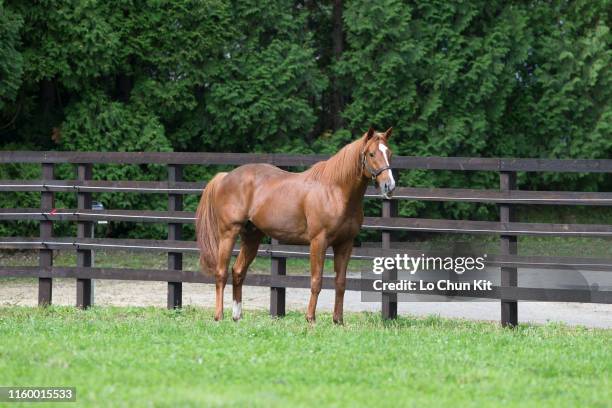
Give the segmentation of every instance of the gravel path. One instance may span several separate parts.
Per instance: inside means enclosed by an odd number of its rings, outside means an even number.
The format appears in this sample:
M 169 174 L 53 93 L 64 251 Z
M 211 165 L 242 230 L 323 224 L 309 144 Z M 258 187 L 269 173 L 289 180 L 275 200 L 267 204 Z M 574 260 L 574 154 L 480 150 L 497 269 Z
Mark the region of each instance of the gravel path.
M 569 325 L 583 325 L 589 327 L 612 328 L 612 305 L 545 302 L 520 302 L 519 307 L 519 321 L 536 323 L 563 322 Z M 95 304 L 102 306 L 148 306 L 165 307 L 167 283 L 163 282 L 156 282 L 97 280 L 95 284 Z M 499 302 L 420 302 L 402 303 L 398 305 L 399 313 L 419 316 L 436 315 L 447 317 L 497 321 L 499 317 Z M 0 305 L 5 306 L 12 305 L 35 306 L 37 301 L 37 281 L 8 280 L 0 282 Z M 185 283 L 183 287 L 183 304 L 210 307 L 214 304 L 214 287 L 210 285 Z M 75 305 L 76 284 L 74 279 L 55 279 L 53 289 L 53 303 L 59 305 Z M 261 287 L 245 287 L 243 293 L 244 309 L 267 309 L 269 305 L 269 289 Z M 376 303 L 363 303 L 359 292 L 347 292 L 345 296 L 345 310 L 380 312 L 380 305 Z M 309 289 L 288 289 L 287 290 L 287 309 L 292 310 L 305 310 L 309 295 Z M 318 311 L 331 311 L 333 307 L 333 290 L 323 290 L 319 298 Z M 231 289 L 226 289 L 226 317 L 231 309 Z

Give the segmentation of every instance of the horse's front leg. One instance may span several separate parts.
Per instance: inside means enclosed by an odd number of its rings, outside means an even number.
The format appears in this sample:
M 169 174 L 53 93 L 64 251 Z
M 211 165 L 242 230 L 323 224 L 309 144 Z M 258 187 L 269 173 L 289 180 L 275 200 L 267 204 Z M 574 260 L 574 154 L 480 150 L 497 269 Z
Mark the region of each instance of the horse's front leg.
M 327 243 L 324 234 L 321 234 L 313 239 L 310 244 L 311 281 L 311 295 L 306 315 L 306 320 L 311 323 L 315 323 L 315 315 L 318 296 L 321 290 L 322 284 L 322 277 L 325 254 L 325 251 L 327 247 Z
M 335 279 L 335 301 L 333 317 L 334 324 L 343 324 L 343 303 L 346 284 L 346 272 L 352 250 L 353 244 L 352 240 L 350 240 L 341 244 L 334 246 L 334 267 L 336 276 Z

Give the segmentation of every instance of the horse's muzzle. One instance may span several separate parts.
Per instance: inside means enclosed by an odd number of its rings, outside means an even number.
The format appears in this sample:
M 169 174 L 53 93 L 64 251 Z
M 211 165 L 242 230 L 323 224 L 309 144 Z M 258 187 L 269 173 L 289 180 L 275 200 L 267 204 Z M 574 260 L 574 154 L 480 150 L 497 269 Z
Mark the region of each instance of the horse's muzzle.
M 389 172 L 390 176 L 383 181 L 384 182 L 379 183 L 381 193 L 384 198 L 389 199 L 391 198 L 395 189 L 396 185 L 393 177 L 390 171 Z

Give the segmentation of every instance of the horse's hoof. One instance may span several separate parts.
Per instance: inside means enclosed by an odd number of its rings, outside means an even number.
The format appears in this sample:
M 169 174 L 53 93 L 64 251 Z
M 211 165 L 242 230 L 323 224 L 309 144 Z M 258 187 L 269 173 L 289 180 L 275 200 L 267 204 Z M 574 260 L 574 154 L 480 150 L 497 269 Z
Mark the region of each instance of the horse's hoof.
M 314 316 L 306 316 L 306 321 L 312 325 L 314 325 L 316 322 L 316 320 Z
M 241 319 L 242 313 L 242 309 L 241 302 L 236 302 L 235 300 L 233 305 L 232 312 L 232 317 L 235 322 Z
M 241 316 L 237 316 L 239 317 L 232 317 L 232 320 L 235 322 L 237 322 L 241 320 Z
M 344 319 L 336 319 L 334 318 L 333 320 L 334 324 L 342 326 L 344 325 L 343 320 Z

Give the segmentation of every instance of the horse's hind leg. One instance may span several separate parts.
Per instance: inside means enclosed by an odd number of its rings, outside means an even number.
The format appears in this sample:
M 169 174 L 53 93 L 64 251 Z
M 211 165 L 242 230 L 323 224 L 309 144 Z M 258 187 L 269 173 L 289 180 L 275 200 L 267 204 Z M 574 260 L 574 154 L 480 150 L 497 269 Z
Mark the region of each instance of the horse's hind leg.
M 240 225 L 232 225 L 220 234 L 218 253 L 218 262 L 215 276 L 216 286 L 216 303 L 214 319 L 217 321 L 223 319 L 223 298 L 225 286 L 227 282 L 229 262 L 232 254 L 233 248 L 240 230 Z
M 263 237 L 263 233 L 249 225 L 241 235 L 241 249 L 232 269 L 233 287 L 233 311 L 232 316 L 234 321 L 238 321 L 241 317 L 242 313 L 242 287 L 248 268 L 256 256 L 258 251 L 259 246 Z

